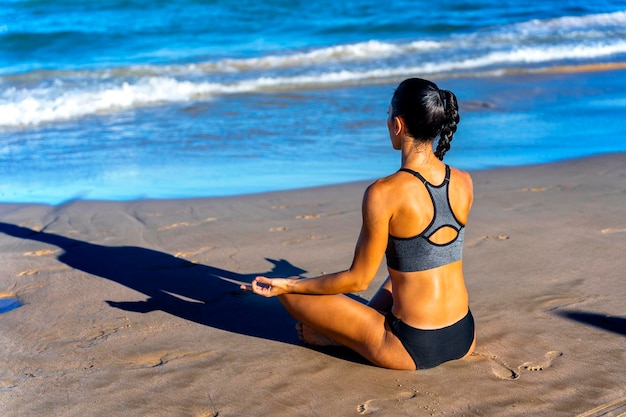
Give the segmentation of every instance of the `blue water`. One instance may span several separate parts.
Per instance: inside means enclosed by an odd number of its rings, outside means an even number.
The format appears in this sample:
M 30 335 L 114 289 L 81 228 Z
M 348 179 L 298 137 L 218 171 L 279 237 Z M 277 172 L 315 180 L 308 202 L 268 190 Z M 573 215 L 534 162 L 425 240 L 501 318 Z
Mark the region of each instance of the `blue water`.
M 20 301 L 15 298 L 11 297 L 1 297 L 0 300 L 0 314 L 5 313 L 21 306 L 22 305 Z
M 548 0 L 543 2 L 466 0 L 446 1 L 392 1 L 383 5 L 375 0 L 341 1 L 118 0 L 98 1 L 64 0 L 4 0 L 0 6 L 0 202 L 41 202 L 55 204 L 71 199 L 114 199 L 197 197 L 238 194 L 371 179 L 397 170 L 400 156 L 390 149 L 385 123 L 388 102 L 396 83 L 410 76 L 429 78 L 458 94 L 462 120 L 445 162 L 467 169 L 547 162 L 604 152 L 625 151 L 626 71 L 593 72 L 579 71 L 584 64 L 626 63 L 626 2 L 614 0 L 600 1 Z

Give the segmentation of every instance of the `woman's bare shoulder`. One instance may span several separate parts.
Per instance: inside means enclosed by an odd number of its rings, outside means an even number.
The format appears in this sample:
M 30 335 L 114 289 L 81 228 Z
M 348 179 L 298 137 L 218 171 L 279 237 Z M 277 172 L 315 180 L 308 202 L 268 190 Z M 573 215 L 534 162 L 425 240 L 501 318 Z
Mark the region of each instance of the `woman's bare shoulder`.
M 378 179 L 369 185 L 366 190 L 364 196 L 364 203 L 369 204 L 383 205 L 391 209 L 391 203 L 397 200 L 397 195 L 401 194 L 400 190 L 404 183 L 401 178 L 400 179 L 397 172 L 388 176 Z
M 406 184 L 406 179 L 399 175 L 399 171 L 392 174 L 382 178 L 380 178 L 373 182 L 368 188 L 366 192 L 369 193 L 373 193 L 377 195 L 382 195 L 388 198 L 392 194 L 397 193 L 399 188 Z
M 456 168 L 451 167 L 451 180 L 459 183 L 463 187 L 468 187 L 470 190 L 473 186 L 471 175 L 467 172 Z

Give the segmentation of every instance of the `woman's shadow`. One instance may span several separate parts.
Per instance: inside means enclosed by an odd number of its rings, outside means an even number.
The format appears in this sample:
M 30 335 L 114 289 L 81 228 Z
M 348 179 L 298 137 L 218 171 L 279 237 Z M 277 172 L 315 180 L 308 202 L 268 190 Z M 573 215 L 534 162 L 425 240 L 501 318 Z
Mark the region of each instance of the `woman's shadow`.
M 110 306 L 127 311 L 143 313 L 159 310 L 201 324 L 237 333 L 290 343 L 295 343 L 299 340 L 293 326 L 295 322 L 275 298 L 267 299 L 239 290 L 239 283 L 248 283 L 258 275 L 273 277 L 299 276 L 306 272 L 285 260 L 265 259 L 274 265 L 271 270 L 248 274 L 242 274 L 207 265 L 198 264 L 155 250 L 133 246 L 104 246 L 45 232 L 0 222 L 0 232 L 18 238 L 41 242 L 57 246 L 64 251 L 57 259 L 67 265 L 95 276 L 107 279 L 133 289 L 146 295 L 146 301 L 106 301 Z

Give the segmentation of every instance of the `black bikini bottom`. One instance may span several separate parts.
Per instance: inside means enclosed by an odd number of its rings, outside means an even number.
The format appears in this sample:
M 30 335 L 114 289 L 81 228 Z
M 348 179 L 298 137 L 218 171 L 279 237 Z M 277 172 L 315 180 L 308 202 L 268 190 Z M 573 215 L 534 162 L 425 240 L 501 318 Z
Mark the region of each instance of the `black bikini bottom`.
M 459 359 L 466 355 L 474 341 L 474 319 L 469 309 L 467 314 L 464 318 L 449 326 L 440 329 L 426 330 L 415 328 L 406 324 L 394 316 L 391 312 L 386 314 L 386 320 L 392 331 L 399 339 L 414 361 L 417 369 L 426 369 L 434 367 L 451 360 Z

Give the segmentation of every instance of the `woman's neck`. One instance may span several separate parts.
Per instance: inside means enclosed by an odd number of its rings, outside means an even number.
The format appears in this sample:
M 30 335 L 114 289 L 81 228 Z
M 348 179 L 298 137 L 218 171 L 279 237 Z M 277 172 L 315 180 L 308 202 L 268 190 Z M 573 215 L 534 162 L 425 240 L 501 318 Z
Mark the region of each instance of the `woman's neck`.
M 432 148 L 432 142 L 424 143 L 416 145 L 414 141 L 411 139 L 403 142 L 402 151 L 401 166 L 406 168 L 423 166 L 432 164 L 436 161 L 440 161 L 436 157 Z

